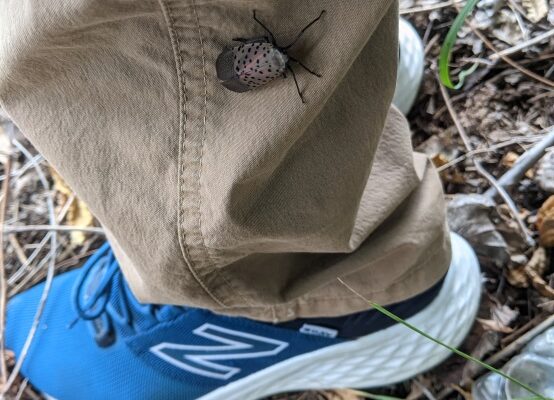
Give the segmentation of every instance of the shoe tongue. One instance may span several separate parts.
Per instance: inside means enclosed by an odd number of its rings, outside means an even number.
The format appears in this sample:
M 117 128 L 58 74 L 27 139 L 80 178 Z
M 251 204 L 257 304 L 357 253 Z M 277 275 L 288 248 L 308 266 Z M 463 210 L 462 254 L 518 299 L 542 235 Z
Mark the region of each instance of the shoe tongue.
M 135 297 L 121 272 L 119 265 L 114 265 L 115 259 L 111 255 L 106 255 L 98 260 L 86 278 L 82 293 L 82 303 L 86 304 L 88 300 L 98 295 L 99 289 L 110 297 L 101 299 L 91 306 L 88 312 L 92 314 L 103 311 L 101 315 L 93 321 L 101 328 L 106 324 L 111 325 L 106 317 L 119 327 L 118 331 L 125 336 L 132 335 L 137 332 L 143 332 L 155 326 L 161 322 L 171 320 L 184 312 L 185 308 L 165 305 L 142 304 Z M 105 279 L 110 279 L 106 286 Z M 112 277 L 106 277 L 109 272 Z
M 109 314 L 119 319 L 123 318 L 128 313 L 130 317 L 130 323 L 136 332 L 142 332 L 151 328 L 162 322 L 174 318 L 182 313 L 183 309 L 180 307 L 165 305 L 141 304 L 135 297 L 121 272 L 119 272 L 114 276 L 109 303 L 107 310 Z

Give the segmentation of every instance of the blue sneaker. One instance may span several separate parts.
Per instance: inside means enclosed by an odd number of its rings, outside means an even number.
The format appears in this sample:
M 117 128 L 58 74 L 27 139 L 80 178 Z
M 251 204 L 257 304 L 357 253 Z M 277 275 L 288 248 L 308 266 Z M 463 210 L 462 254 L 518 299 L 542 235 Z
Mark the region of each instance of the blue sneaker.
M 132 294 L 107 243 L 81 267 L 55 278 L 39 327 L 22 366 L 22 374 L 47 397 L 59 399 L 191 399 L 254 400 L 279 392 L 340 387 L 377 387 L 404 380 L 434 366 L 447 357 L 449 352 L 399 324 L 392 324 L 374 310 L 336 318 L 304 319 L 277 325 L 242 318 L 217 315 L 207 310 L 173 306 L 140 304 Z M 477 261 L 471 248 L 464 240 L 453 234 L 453 258 L 451 267 L 442 282 L 423 294 L 389 307 L 415 325 L 453 346 L 459 345 L 472 325 L 479 301 L 480 275 Z M 8 347 L 19 357 L 35 314 L 44 285 L 39 285 L 11 299 L 8 308 L 6 339 Z

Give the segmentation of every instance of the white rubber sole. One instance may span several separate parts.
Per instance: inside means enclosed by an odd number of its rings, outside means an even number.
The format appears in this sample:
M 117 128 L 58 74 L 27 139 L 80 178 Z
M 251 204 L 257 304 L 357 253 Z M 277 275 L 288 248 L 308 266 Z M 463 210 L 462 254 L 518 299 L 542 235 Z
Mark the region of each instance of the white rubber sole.
M 401 110 L 404 115 L 408 114 L 415 100 L 419 90 L 423 76 L 424 70 L 424 52 L 423 43 L 417 32 L 409 22 L 402 18 L 399 19 L 399 35 L 400 57 L 397 69 L 397 80 L 396 87 L 393 99 L 393 103 Z
M 200 400 L 254 400 L 278 393 L 312 389 L 381 387 L 408 379 L 437 365 L 452 354 L 449 350 L 431 341 L 402 325 L 396 324 L 388 328 L 353 341 L 346 342 L 294 357 L 222 387 L 200 398 Z M 439 295 L 424 309 L 406 321 L 454 348 L 460 345 L 468 333 L 474 321 L 479 305 L 481 289 L 481 276 L 478 262 L 473 250 L 465 240 L 452 233 L 453 257 L 449 271 Z

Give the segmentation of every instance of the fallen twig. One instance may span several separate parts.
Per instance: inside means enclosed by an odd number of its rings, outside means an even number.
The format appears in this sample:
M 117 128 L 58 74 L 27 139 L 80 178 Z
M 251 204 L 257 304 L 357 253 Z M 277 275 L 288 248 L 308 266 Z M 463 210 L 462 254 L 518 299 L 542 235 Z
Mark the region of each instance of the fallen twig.
M 22 264 L 27 262 L 27 258 L 24 251 L 16 237 L 15 234 L 9 234 L 8 239 L 8 240 L 10 244 L 13 248 L 17 258 Z
M 554 89 L 554 82 L 531 71 L 505 55 L 500 54 L 500 53 L 489 39 L 470 21 L 470 26 L 472 30 L 483 42 L 487 47 L 501 58 L 505 62 L 518 70 L 522 73 Z
M 24 379 L 21 384 L 15 397 L 14 400 L 18 400 L 21 399 L 22 396 L 26 389 L 28 385 L 28 379 Z
M 539 35 L 535 37 L 520 43 L 514 46 L 501 51 L 499 51 L 489 56 L 489 60 L 497 60 L 503 56 L 506 56 L 520 51 L 532 45 L 537 44 L 550 37 L 554 36 L 554 29 L 552 29 Z
M 533 147 L 522 154 L 508 171 L 498 179 L 498 184 L 504 188 L 508 188 L 518 182 L 525 173 L 530 168 L 540 159 L 548 147 L 554 146 L 554 128 L 545 135 L 543 139 L 536 143 Z M 496 188 L 492 187 L 483 194 L 492 199 L 498 194 Z
M 426 386 L 421 383 L 418 379 L 414 379 L 413 382 L 422 392 L 425 397 L 429 400 L 437 400 L 436 398 Z
M 4 396 L 9 390 L 14 383 L 18 375 L 39 325 L 40 321 L 51 287 L 54 275 L 55 263 L 57 248 L 57 235 L 49 231 L 51 245 L 49 253 L 46 257 L 49 261 L 48 271 L 42 292 L 34 319 L 22 349 L 15 365 L 3 388 L 0 396 Z M 34 162 L 34 167 L 47 194 L 47 205 L 50 224 L 56 225 L 56 217 L 54 207 L 53 195 L 51 193 L 48 181 L 42 169 L 38 163 Z M 15 139 L 14 132 L 11 130 L 10 138 L 13 145 L 30 161 L 34 158 L 31 154 L 21 143 Z
M 7 291 L 7 286 L 4 253 L 4 234 L 0 234 L 0 385 L 5 385 L 7 377 L 7 372 L 5 350 L 5 331 L 6 313 Z M 3 183 L 2 188 L 2 199 L 0 205 L 0 223 L 3 225 L 5 218 L 9 196 L 11 165 L 11 155 L 8 155 L 7 160 L 4 166 L 6 178 Z
M 51 231 L 66 232 L 79 231 L 83 232 L 99 234 L 104 235 L 105 233 L 103 229 L 98 227 L 79 226 L 63 225 L 28 225 L 24 226 L 3 226 L 3 232 L 5 233 L 43 231 Z
M 465 3 L 465 0 L 450 0 L 441 3 L 426 5 L 409 8 L 404 9 L 400 9 L 399 14 L 402 15 L 415 13 L 424 12 L 435 10 L 447 7 L 453 6 L 453 5 Z
M 511 343 L 518 338 L 523 334 L 541 323 L 547 318 L 548 318 L 548 314 L 544 313 L 541 313 L 513 332 L 502 339 L 501 340 L 501 346 L 505 346 Z
M 515 204 L 507 192 L 500 186 L 495 178 L 485 169 L 477 158 L 473 158 L 472 160 L 477 172 L 485 178 L 498 192 L 508 207 L 514 219 L 518 225 L 523 236 L 529 246 L 534 246 L 535 242 L 524 223 L 520 217 Z M 465 146 L 468 151 L 474 151 L 473 147 L 466 132 L 457 115 L 451 103 L 448 93 L 437 76 L 441 93 L 451 117 L 456 127 Z
M 535 327 L 514 341 L 509 345 L 484 361 L 487 364 L 493 366 L 498 365 L 498 363 L 514 354 L 534 338 L 549 328 L 554 325 L 554 315 L 552 315 Z M 460 385 L 463 387 L 469 384 L 473 380 L 479 376 L 484 372 L 486 372 L 484 368 L 478 365 L 472 375 L 462 380 Z M 437 399 L 441 400 L 447 397 L 453 392 L 453 388 L 446 388 L 438 394 Z
M 483 154 L 495 151 L 502 148 L 523 142 L 529 142 L 533 143 L 538 141 L 534 135 L 533 137 L 518 138 L 514 138 L 501 142 L 495 144 L 485 148 L 481 149 L 477 149 L 469 151 L 441 166 L 437 167 L 437 171 L 441 172 L 458 164 L 463 161 L 476 155 Z

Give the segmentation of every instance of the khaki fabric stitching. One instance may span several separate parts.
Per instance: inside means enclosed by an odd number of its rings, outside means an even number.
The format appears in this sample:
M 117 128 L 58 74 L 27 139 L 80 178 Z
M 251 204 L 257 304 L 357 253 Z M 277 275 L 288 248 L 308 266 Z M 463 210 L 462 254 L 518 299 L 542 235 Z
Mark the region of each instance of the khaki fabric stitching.
M 216 303 L 225 308 L 227 306 L 211 292 L 199 277 L 193 266 L 193 261 L 189 253 L 184 239 L 186 235 L 182 228 L 183 224 L 183 210 L 182 203 L 184 196 L 184 186 L 183 182 L 184 170 L 184 164 L 183 160 L 184 154 L 184 138 L 186 130 L 187 120 L 187 105 L 186 82 L 182 69 L 183 61 L 181 56 L 179 39 L 174 27 L 174 20 L 169 5 L 163 0 L 158 0 L 166 19 L 176 61 L 176 65 L 179 85 L 179 117 L 181 120 L 179 125 L 180 129 L 179 136 L 179 179 L 178 220 L 178 234 L 181 250 L 186 263 L 190 271 L 194 278 L 204 290 Z
M 208 92 L 207 81 L 206 60 L 204 47 L 204 43 L 195 0 L 192 0 L 191 5 L 192 3 L 201 51 L 202 67 L 204 88 L 203 115 L 202 137 L 198 173 L 198 221 L 200 233 L 202 240 L 202 246 L 205 251 L 206 261 L 211 262 L 211 256 L 209 250 L 205 244 L 202 226 L 202 179 L 201 179 L 203 167 L 205 140 L 207 133 L 206 124 L 207 126 L 207 100 Z M 226 275 L 225 271 L 220 270 L 219 275 L 228 286 L 236 290 L 236 293 L 244 302 L 252 306 L 252 303 L 237 290 L 233 286 Z M 205 288 L 209 293 L 210 291 L 206 286 Z M 209 294 L 214 297 L 213 293 Z

